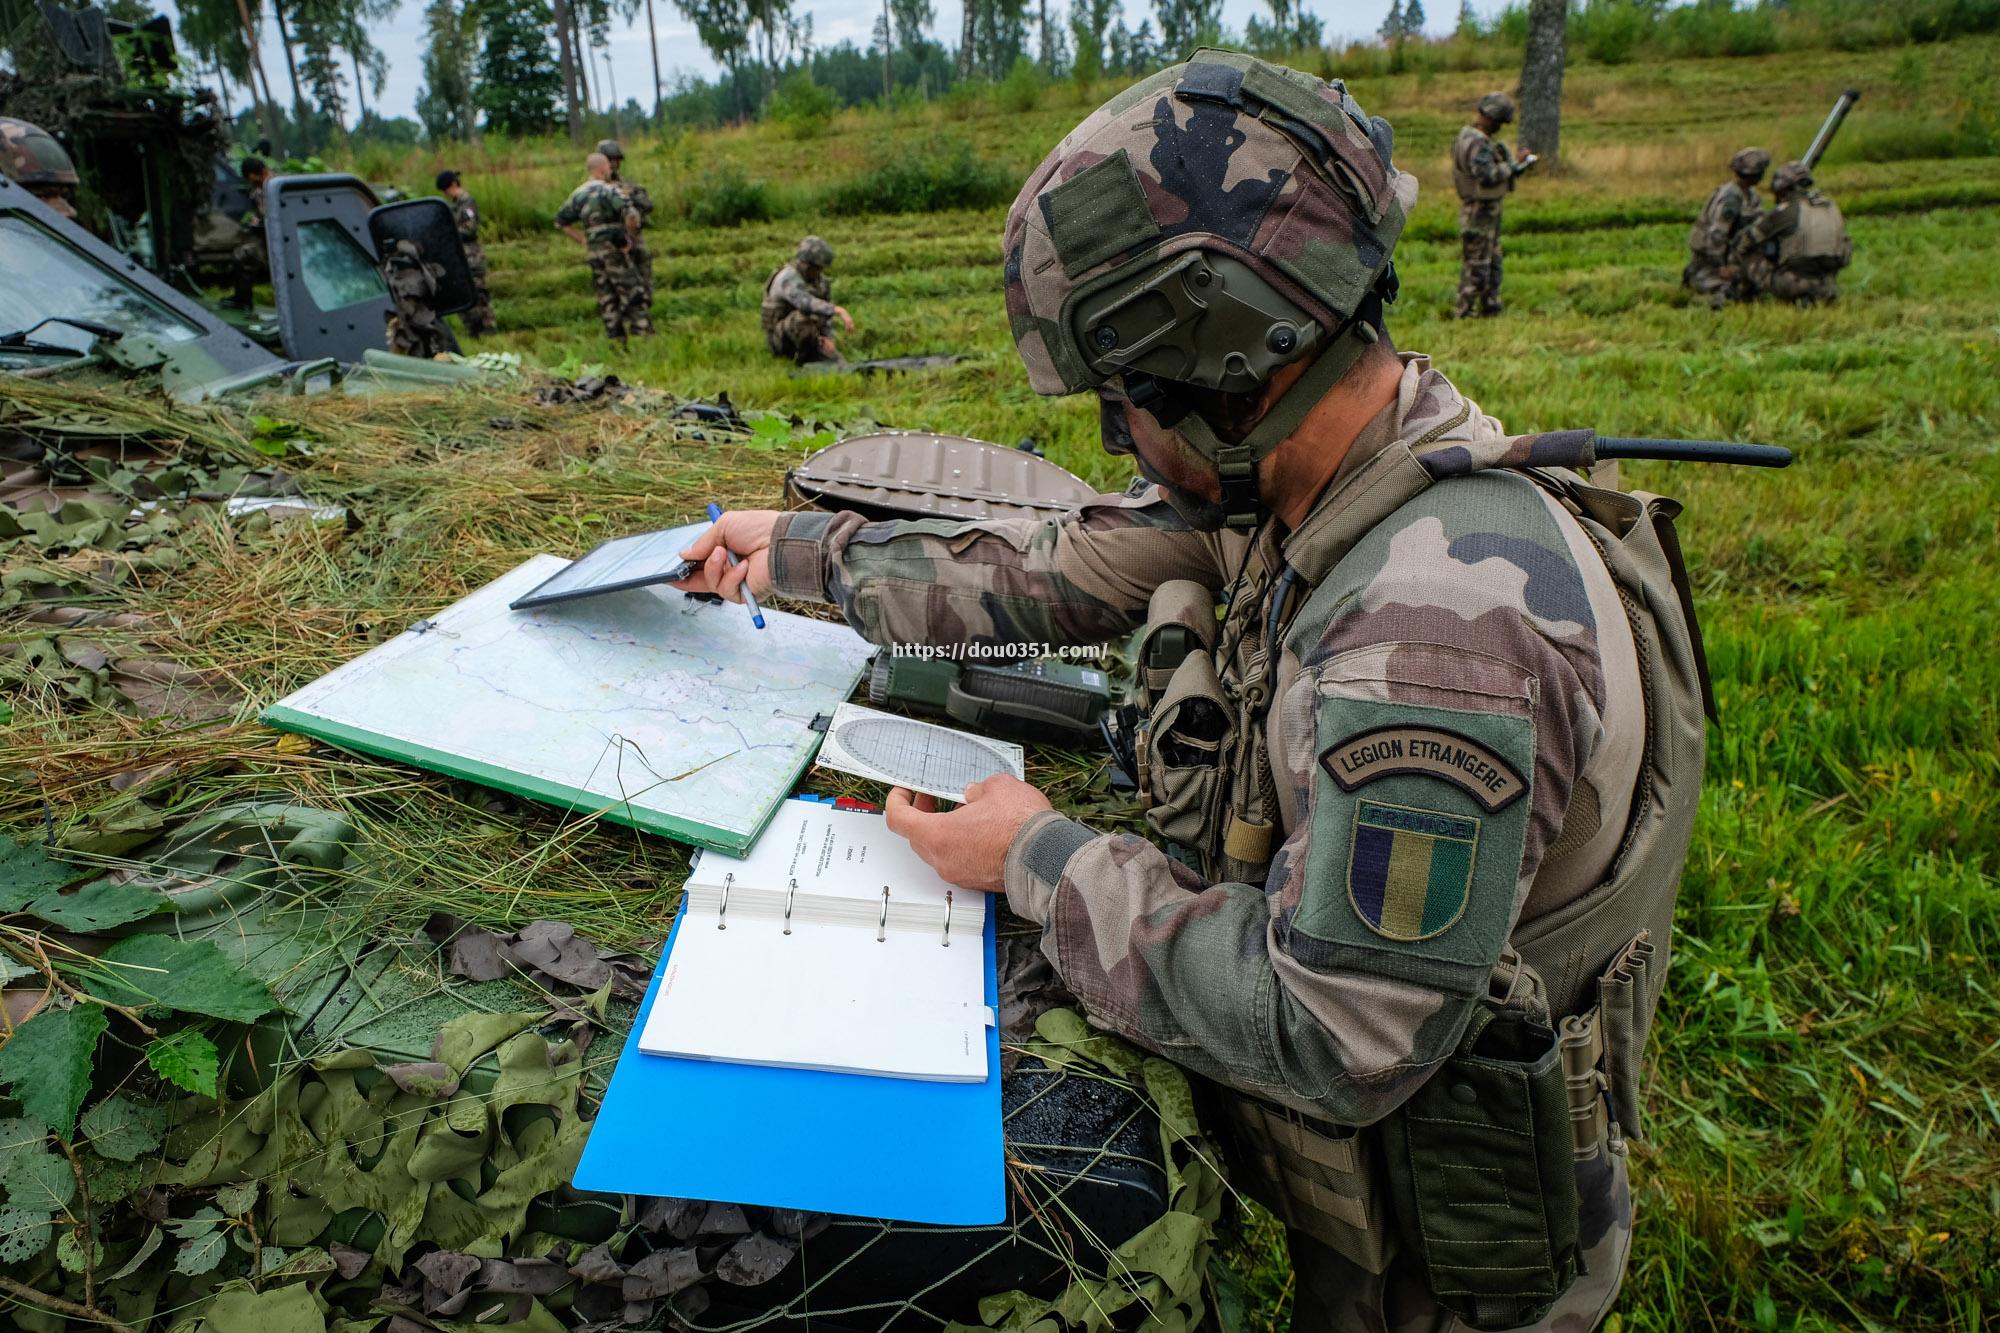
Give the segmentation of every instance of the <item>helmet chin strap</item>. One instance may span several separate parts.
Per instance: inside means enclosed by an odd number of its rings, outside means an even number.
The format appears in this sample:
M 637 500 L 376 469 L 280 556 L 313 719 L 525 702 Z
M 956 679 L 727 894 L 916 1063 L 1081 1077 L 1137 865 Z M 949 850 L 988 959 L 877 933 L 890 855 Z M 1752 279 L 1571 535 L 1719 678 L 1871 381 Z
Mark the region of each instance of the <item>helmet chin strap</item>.
M 1379 318 L 1381 299 L 1377 286 L 1337 332 L 1319 358 L 1275 401 L 1254 428 L 1238 443 L 1225 442 L 1198 412 L 1188 412 L 1172 427 L 1203 456 L 1215 464 L 1220 486 L 1220 507 L 1226 528 L 1250 531 L 1261 524 L 1268 512 L 1259 493 L 1257 467 L 1296 430 L 1315 406 L 1379 336 L 1372 319 L 1362 320 L 1364 314 Z

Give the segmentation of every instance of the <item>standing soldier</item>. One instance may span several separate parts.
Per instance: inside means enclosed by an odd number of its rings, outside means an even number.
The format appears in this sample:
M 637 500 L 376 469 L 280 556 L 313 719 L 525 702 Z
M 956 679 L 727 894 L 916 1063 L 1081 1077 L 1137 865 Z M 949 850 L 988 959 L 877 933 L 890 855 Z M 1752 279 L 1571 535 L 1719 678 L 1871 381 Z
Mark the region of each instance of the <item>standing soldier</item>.
M 632 259 L 632 251 L 643 219 L 611 178 L 610 161 L 603 153 L 593 152 L 586 159 L 587 180 L 576 188 L 555 215 L 556 226 L 585 248 L 600 315 L 608 337 L 622 344 L 629 333 L 644 336 L 652 334 L 648 299 L 642 275 Z
M 611 182 L 623 192 L 628 202 L 640 215 L 642 232 L 634 238 L 632 257 L 643 279 L 645 305 L 650 312 L 654 297 L 653 256 L 644 239 L 643 230 L 648 225 L 655 206 L 648 191 L 642 186 L 626 180 L 622 175 L 623 153 L 621 145 L 615 140 L 606 139 L 599 142 L 596 151 L 604 155 L 611 164 Z
M 1852 244 L 1837 204 L 1815 188 L 1811 170 L 1802 161 L 1791 161 L 1776 170 L 1772 178 L 1774 205 L 1738 234 L 1732 254 L 1743 267 L 1744 280 L 1752 296 L 1770 295 L 1802 306 L 1837 301 L 1837 273 L 1851 262 Z
M 267 164 L 258 157 L 246 157 L 241 164 L 241 175 L 250 196 L 250 209 L 238 223 L 245 233 L 232 252 L 234 272 L 234 293 L 223 304 L 249 310 L 254 305 L 254 289 L 258 284 L 270 282 L 269 255 L 263 216 L 265 184 L 271 176 Z
M 393 306 L 386 329 L 389 351 L 428 360 L 451 349 L 445 326 L 434 307 L 443 266 L 425 261 L 420 244 L 410 239 L 398 240 L 381 265 Z
M 1703 670 L 1667 501 L 1589 486 L 1592 431 L 1511 436 L 1421 355 L 1396 351 L 1384 326 L 1393 251 L 1416 200 L 1417 181 L 1392 165 L 1392 131 L 1334 84 L 1234 52 L 1205 49 L 1121 93 L 1066 136 L 1018 193 L 1003 232 L 1006 309 L 1034 390 L 1095 395 L 1105 445 L 1151 481 L 1050 519 L 874 522 L 857 513 L 733 511 L 691 546 L 688 590 L 830 601 L 871 642 L 986 647 L 1107 642 L 1141 630 L 1150 716 L 1140 749 L 1152 839 L 1086 827 L 1005 774 L 974 785 L 948 814 L 898 788 L 888 795 L 887 824 L 949 883 L 1004 894 L 1093 1022 L 1202 1074 L 1237 1141 L 1232 1177 L 1287 1223 L 1301 1333 L 1596 1328 L 1617 1294 L 1632 1238 L 1626 1142 L 1639 1132 L 1639 1058 L 1666 973 L 1671 916 L 1703 778 Z
M 1736 234 L 1757 219 L 1763 209 L 1756 189 L 1770 163 L 1770 154 L 1754 147 L 1742 149 L 1730 159 L 1734 178 L 1715 189 L 1689 235 L 1691 258 L 1682 275 L 1685 288 L 1709 297 L 1712 306 L 1719 309 L 1731 299 L 1744 295 L 1740 271 L 1730 257 Z
M 766 281 L 759 317 L 771 353 L 802 365 L 820 360 L 836 361 L 840 358 L 830 331 L 836 318 L 847 332 L 856 327 L 850 313 L 831 301 L 828 274 L 833 257 L 830 245 L 819 236 L 807 236 L 801 240 L 793 257 Z
M 455 225 L 461 240 L 473 287 L 473 303 L 461 313 L 468 333 L 477 336 L 497 331 L 497 323 L 492 309 L 488 287 L 488 260 L 478 237 L 479 216 L 474 196 L 464 188 L 458 171 L 446 170 L 437 174 L 436 185 L 449 201 Z
M 1533 160 L 1524 148 L 1511 159 L 1506 145 L 1493 137 L 1495 131 L 1515 118 L 1515 105 L 1505 93 L 1494 91 L 1479 98 L 1474 121 L 1463 128 L 1452 150 L 1454 181 L 1461 202 L 1462 265 L 1455 313 L 1458 318 L 1495 316 L 1504 309 L 1499 297 L 1503 268 L 1501 235 L 1502 201 Z
M 37 126 L 14 118 L 0 117 L 0 172 L 21 186 L 60 216 L 75 222 L 78 216 L 74 203 L 79 180 L 72 160 L 52 136 Z

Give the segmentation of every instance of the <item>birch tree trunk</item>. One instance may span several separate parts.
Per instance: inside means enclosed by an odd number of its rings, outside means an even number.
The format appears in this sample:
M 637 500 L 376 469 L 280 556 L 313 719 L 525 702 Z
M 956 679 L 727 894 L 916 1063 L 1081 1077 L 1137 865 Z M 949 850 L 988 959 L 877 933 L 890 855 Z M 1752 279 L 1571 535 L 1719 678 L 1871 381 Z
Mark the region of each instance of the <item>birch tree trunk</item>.
M 1521 145 L 1551 164 L 1559 157 L 1561 94 L 1566 54 L 1566 26 L 1569 0 L 1529 0 L 1528 33 L 1520 86 L 1521 111 L 1519 137 Z
M 654 85 L 654 120 L 656 129 L 663 118 L 663 85 L 661 76 L 653 0 L 646 0 L 646 6 Z
M 577 71 L 572 49 L 570 12 L 567 0 L 553 0 L 553 15 L 559 49 L 559 64 L 564 90 L 568 135 L 574 145 L 582 145 L 582 124 L 577 95 Z

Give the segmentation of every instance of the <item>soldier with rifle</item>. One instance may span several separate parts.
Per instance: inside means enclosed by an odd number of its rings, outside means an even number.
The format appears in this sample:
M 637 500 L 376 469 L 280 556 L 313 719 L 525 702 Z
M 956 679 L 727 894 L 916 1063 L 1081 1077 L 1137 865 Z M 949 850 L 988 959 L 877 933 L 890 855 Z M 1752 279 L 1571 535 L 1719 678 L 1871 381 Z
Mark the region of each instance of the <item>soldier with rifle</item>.
M 651 335 L 650 299 L 641 273 L 632 256 L 643 219 L 626 194 L 611 182 L 611 163 L 603 153 L 593 152 L 586 159 L 587 179 L 573 192 L 554 216 L 558 229 L 585 248 L 600 317 L 608 337 L 623 345 L 628 334 Z
M 1702 782 L 1705 678 L 1668 501 L 1592 488 L 1581 469 L 1614 451 L 1588 431 L 1512 436 L 1423 356 L 1393 346 L 1386 312 L 1398 289 L 1391 255 L 1417 198 L 1416 178 L 1392 165 L 1392 129 L 1332 83 L 1235 52 L 1206 49 L 1120 93 L 1071 132 L 1030 176 L 1009 213 L 1003 243 L 1007 312 L 1034 390 L 1095 395 L 1106 450 L 1131 459 L 1146 480 L 1053 519 L 870 522 L 858 513 L 733 511 L 692 546 L 688 590 L 830 602 L 872 642 L 937 646 L 1102 643 L 1137 629 L 1146 717 L 1136 751 L 1153 839 L 1096 830 L 1059 814 L 1033 785 L 1003 776 L 974 785 L 956 810 L 892 790 L 889 823 L 949 882 L 1004 895 L 1094 1022 L 1205 1076 L 1236 1142 L 1232 1175 L 1288 1225 L 1300 1330 L 1593 1329 L 1618 1293 L 1632 1231 L 1625 1142 L 1640 1132 L 1638 1063 L 1666 969 L 1672 909 Z
M 497 326 L 488 289 L 489 263 L 478 234 L 479 214 L 475 198 L 464 186 L 459 172 L 445 169 L 437 174 L 436 185 L 449 203 L 454 224 L 460 238 L 473 288 L 473 302 L 461 313 L 468 333 L 475 336 L 496 332 Z
M 1837 274 L 1852 261 L 1852 242 L 1837 204 L 1815 187 L 1813 171 L 1861 92 L 1850 88 L 1842 93 L 1802 159 L 1784 164 L 1772 175 L 1774 206 L 1742 229 L 1732 243 L 1731 260 L 1740 268 L 1745 299 L 1768 295 L 1803 306 L 1837 301 Z
M 623 193 L 631 207 L 637 211 L 641 220 L 641 231 L 634 236 L 630 256 L 642 279 L 645 307 L 650 311 L 654 297 L 654 279 L 653 256 L 644 239 L 644 228 L 650 224 L 654 203 L 645 187 L 623 177 L 624 152 L 617 140 L 605 139 L 597 144 L 596 151 L 603 154 L 611 164 L 610 182 Z
M 1537 159 L 1524 148 L 1510 158 L 1507 145 L 1492 136 L 1515 117 L 1514 102 L 1505 93 L 1494 91 L 1479 98 L 1473 122 L 1463 127 L 1452 151 L 1454 184 L 1461 202 L 1462 265 L 1455 314 L 1459 319 L 1500 315 L 1503 309 L 1499 294 L 1503 273 L 1501 233 L 1502 204 L 1522 174 L 1531 168 Z

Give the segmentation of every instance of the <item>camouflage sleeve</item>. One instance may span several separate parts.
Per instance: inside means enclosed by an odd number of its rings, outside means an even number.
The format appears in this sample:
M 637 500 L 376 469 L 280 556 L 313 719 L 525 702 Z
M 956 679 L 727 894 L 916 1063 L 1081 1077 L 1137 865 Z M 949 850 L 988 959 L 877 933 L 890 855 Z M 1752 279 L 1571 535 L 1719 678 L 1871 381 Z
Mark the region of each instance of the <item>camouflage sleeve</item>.
M 654 203 L 645 187 L 637 185 L 627 185 L 627 196 L 632 207 L 644 218 L 649 218 L 654 210 Z
M 1368 536 L 1313 595 L 1291 642 L 1302 651 L 1300 674 L 1275 703 L 1270 722 L 1276 778 L 1291 785 L 1300 816 L 1262 883 L 1207 883 L 1140 837 L 1095 833 L 1053 812 L 1034 817 L 1009 847 L 1004 880 L 1013 911 L 1041 925 L 1043 950 L 1095 1020 L 1142 1045 L 1243 1090 L 1346 1124 L 1370 1124 L 1398 1106 L 1452 1049 L 1477 1004 L 1599 735 L 1604 675 L 1578 559 L 1587 558 L 1524 479 L 1484 474 L 1436 486 Z
M 478 217 L 475 202 L 469 197 L 461 197 L 453 211 L 456 228 L 462 241 L 470 243 L 477 240 Z
M 1737 233 L 1731 246 L 1732 257 L 1741 258 L 1782 237 L 1796 226 L 1796 208 L 1789 205 L 1763 212 Z
M 874 643 L 1095 644 L 1128 632 L 1142 622 L 1154 588 L 1172 578 L 1190 578 L 1218 588 L 1230 573 L 1219 569 L 1213 540 L 1190 530 L 1151 489 L 1138 498 L 1106 497 L 1050 521 L 913 521 L 870 523 L 854 513 L 800 512 L 781 517 L 771 548 L 773 586 L 784 596 L 835 603 L 855 630 Z
M 771 289 L 771 294 L 792 307 L 822 320 L 829 320 L 835 317 L 836 307 L 831 301 L 823 299 L 813 293 L 801 275 L 788 264 L 781 270 Z
M 586 192 L 582 187 L 573 192 L 559 208 L 554 216 L 554 224 L 558 227 L 575 226 L 581 221 L 583 213 L 583 201 Z
M 1705 227 L 1707 242 L 1710 252 L 1717 255 L 1727 255 L 1733 240 L 1743 222 L 1743 205 L 1741 196 L 1734 188 L 1724 187 L 1713 197 L 1705 214 Z

